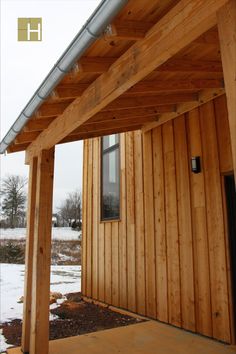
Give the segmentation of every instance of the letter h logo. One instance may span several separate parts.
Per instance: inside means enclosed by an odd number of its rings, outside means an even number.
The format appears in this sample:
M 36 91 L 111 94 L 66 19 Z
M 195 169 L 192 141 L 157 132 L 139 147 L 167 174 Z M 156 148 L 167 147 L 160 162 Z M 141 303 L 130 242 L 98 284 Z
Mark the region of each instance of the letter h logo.
M 42 18 L 18 18 L 18 41 L 42 41 Z

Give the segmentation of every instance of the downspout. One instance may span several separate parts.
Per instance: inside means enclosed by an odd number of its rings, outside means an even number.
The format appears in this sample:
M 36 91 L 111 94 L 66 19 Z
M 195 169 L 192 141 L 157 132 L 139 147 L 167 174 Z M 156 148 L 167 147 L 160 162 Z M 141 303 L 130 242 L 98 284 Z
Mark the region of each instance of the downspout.
M 55 87 L 81 57 L 85 52 L 88 47 L 102 35 L 106 28 L 112 21 L 114 17 L 118 14 L 123 7 L 129 0 L 103 0 L 85 24 L 54 66 L 28 103 L 3 139 L 0 144 L 0 154 L 4 154 L 8 147 L 14 140 L 19 133 L 30 119 L 34 113 L 46 99 Z

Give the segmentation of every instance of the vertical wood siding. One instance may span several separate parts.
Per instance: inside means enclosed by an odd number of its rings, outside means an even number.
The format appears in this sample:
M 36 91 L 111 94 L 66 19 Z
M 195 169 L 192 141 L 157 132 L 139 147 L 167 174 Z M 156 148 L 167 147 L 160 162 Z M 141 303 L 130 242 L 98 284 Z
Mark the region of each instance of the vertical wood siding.
M 223 96 L 144 134 L 139 131 L 120 134 L 121 150 L 121 217 L 119 221 L 107 222 L 100 222 L 100 138 L 85 140 L 84 147 L 83 236 L 82 277 L 82 288 L 83 294 L 115 306 L 119 306 L 162 321 L 230 343 L 232 339 L 230 288 L 230 273 L 227 236 L 227 229 L 224 203 L 223 174 L 233 170 L 226 104 L 225 97 Z M 190 169 L 190 156 L 201 156 L 202 173 L 193 174 Z

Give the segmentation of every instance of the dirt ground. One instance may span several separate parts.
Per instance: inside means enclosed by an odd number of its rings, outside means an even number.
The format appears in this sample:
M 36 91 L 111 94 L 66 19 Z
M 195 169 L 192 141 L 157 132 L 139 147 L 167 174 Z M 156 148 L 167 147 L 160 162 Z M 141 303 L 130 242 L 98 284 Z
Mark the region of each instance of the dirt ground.
M 81 240 L 52 240 L 51 261 L 51 265 L 81 265 Z M 19 239 L 21 240 L 9 239 L 0 239 L 0 263 L 4 263 L 23 264 L 25 263 L 25 240 Z
M 52 314 L 58 317 L 50 322 L 50 340 L 74 336 L 116 327 L 124 326 L 141 322 L 142 320 L 114 312 L 109 309 L 93 304 L 84 302 L 80 297 L 80 293 L 74 294 L 67 294 L 67 300 L 57 308 L 50 310 Z M 19 346 L 21 342 L 21 336 L 22 320 L 14 320 L 10 322 L 2 324 L 0 328 L 2 328 L 3 334 L 7 341 L 7 343 L 15 346 Z

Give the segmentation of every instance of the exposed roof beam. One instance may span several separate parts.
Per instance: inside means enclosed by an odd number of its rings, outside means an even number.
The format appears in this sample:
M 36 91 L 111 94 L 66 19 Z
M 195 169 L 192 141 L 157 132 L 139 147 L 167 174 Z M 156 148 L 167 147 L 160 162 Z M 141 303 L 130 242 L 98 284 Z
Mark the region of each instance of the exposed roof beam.
M 124 95 L 151 94 L 160 92 L 170 92 L 175 91 L 173 92 L 184 91 L 190 91 L 206 89 L 213 88 L 223 88 L 224 84 L 223 80 L 217 79 L 189 79 L 185 80 L 163 80 L 147 81 L 143 81 L 137 84 L 128 90 Z
M 208 31 L 198 38 L 195 42 L 195 43 L 213 45 L 218 45 L 219 43 L 219 37 L 218 33 L 217 28 L 215 28 Z
M 65 102 L 46 103 L 43 104 L 37 112 L 37 117 L 54 117 L 59 115 L 69 106 L 72 101 L 73 103 L 73 99 Z
M 168 61 L 162 65 L 154 69 L 154 71 L 159 72 L 218 72 L 223 73 L 222 65 L 220 61 L 211 61 L 199 60 L 199 61 L 188 59 L 184 59 L 172 59 Z M 83 73 L 101 74 L 108 71 L 110 67 L 118 58 L 108 57 L 83 57 L 79 62 L 68 75 L 77 76 Z
M 30 143 L 37 138 L 37 137 L 40 133 L 40 131 L 34 131 L 30 132 L 23 132 L 19 133 L 19 134 L 15 140 L 15 144 L 22 144 L 30 142 L 28 143 Z
M 130 21 L 118 20 L 120 21 L 115 21 L 110 25 L 107 28 L 104 34 L 106 38 L 111 38 L 129 40 L 139 40 L 145 37 L 145 36 L 148 31 L 153 25 L 153 23 L 141 21 Z
M 168 61 L 155 70 L 153 71 L 162 72 L 188 72 L 195 73 L 199 72 L 218 73 L 223 73 L 223 70 L 221 61 L 211 61 L 199 60 L 199 61 L 187 59 L 181 59 L 172 59 Z
M 137 84 L 128 90 L 124 95 L 132 95 L 154 93 L 162 92 L 179 91 L 198 90 L 202 89 L 215 88 L 220 88 L 224 87 L 223 79 L 194 79 L 178 80 L 172 79 L 174 80 L 163 80 L 147 81 L 143 81 Z M 80 97 L 90 84 L 78 83 L 73 84 L 67 84 L 59 85 L 55 91 L 55 95 L 56 99 L 65 98 L 75 98 Z
M 174 105 L 159 105 L 161 106 L 145 107 L 138 107 L 134 110 L 135 109 L 128 109 L 108 111 L 104 111 L 100 112 L 95 115 L 89 120 L 87 121 L 88 125 L 91 122 L 95 122 L 107 120 L 116 120 L 130 118 L 142 116 L 151 116 L 156 115 L 162 113 L 170 112 L 174 112 L 176 110 L 176 106 Z
M 35 131 L 41 131 L 47 128 L 50 124 L 56 117 L 54 116 L 55 117 L 37 118 L 33 119 L 28 122 L 24 129 L 24 132 Z
M 94 137 L 98 137 L 111 134 L 137 130 L 141 129 L 142 125 L 140 124 L 138 125 L 123 126 L 119 128 L 118 127 L 114 129 L 114 128 L 105 129 L 100 131 L 93 132 L 89 132 L 72 135 L 70 135 L 65 138 L 59 142 L 59 144 L 86 139 L 92 138 Z
M 115 100 L 108 105 L 104 108 L 104 111 L 113 110 L 120 110 L 130 108 L 136 109 L 134 108 L 138 107 L 145 107 L 170 104 L 175 104 L 183 102 L 196 101 L 198 100 L 198 95 L 195 93 L 173 93 L 175 94 L 158 95 L 154 95 L 133 97 L 121 97 Z
M 156 116 L 161 113 L 172 112 L 176 111 L 176 105 L 161 105 L 161 106 L 138 108 L 134 109 L 136 110 L 131 109 L 127 109 L 116 111 L 103 111 L 99 113 L 94 116 L 89 120 L 88 120 L 86 124 L 92 124 L 95 122 L 99 122 L 114 121 L 131 118 L 133 119 L 141 117 Z M 40 118 L 36 118 L 28 122 L 28 123 L 24 129 L 24 132 L 42 131 L 42 130 L 46 129 L 49 125 L 56 117 L 42 117 Z
M 107 71 L 110 67 L 116 60 L 118 58 L 108 57 L 82 57 L 79 62 L 78 65 L 78 72 L 85 73 L 94 73 L 101 74 Z
M 46 130 L 42 132 L 26 151 L 26 163 L 43 149 L 48 149 L 62 140 L 73 131 L 127 90 L 169 59 L 209 29 L 216 25 L 216 11 L 224 5 L 227 0 L 200 0 L 196 1 L 188 0 L 180 0 L 175 7 L 170 10 L 148 33 L 145 38 L 137 42 L 131 47 L 112 65 L 108 71 L 96 79 L 83 94 L 80 98 L 76 99 L 58 118 L 54 120 Z
M 139 117 L 127 118 L 123 119 L 114 121 L 114 120 L 107 121 L 93 122 L 86 124 L 83 125 L 76 129 L 71 135 L 83 133 L 86 133 L 84 132 L 90 133 L 96 131 L 114 128 L 114 129 L 117 128 L 140 124 L 140 125 L 144 124 L 148 122 L 155 122 L 159 119 L 157 115 L 153 116 Z
M 27 148 L 30 144 L 31 143 L 25 143 L 23 144 L 14 144 L 10 145 L 7 149 L 7 152 L 10 153 L 18 152 L 26 150 Z
M 214 90 L 215 89 L 212 89 L 208 90 L 203 90 L 199 95 L 198 101 L 194 102 L 182 103 L 178 104 L 175 112 L 168 113 L 164 113 L 160 115 L 158 120 L 155 122 L 145 124 L 142 129 L 144 133 L 150 130 L 167 122 L 168 121 L 178 117 L 178 116 L 192 110 L 193 109 L 200 106 L 209 101 L 215 98 L 224 94 L 226 90 L 222 89 Z

